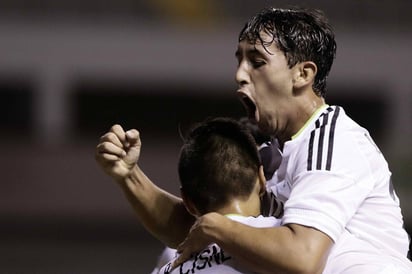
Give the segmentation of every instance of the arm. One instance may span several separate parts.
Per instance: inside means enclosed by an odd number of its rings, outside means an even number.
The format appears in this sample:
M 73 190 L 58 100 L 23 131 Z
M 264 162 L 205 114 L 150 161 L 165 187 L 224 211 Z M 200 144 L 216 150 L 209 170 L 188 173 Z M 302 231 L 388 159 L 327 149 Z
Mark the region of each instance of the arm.
M 219 245 L 247 268 L 259 273 L 321 273 L 323 269 L 330 249 L 333 243 L 331 239 L 325 234 L 315 229 L 295 224 L 269 228 L 258 228 L 252 227 L 236 222 L 216 213 L 211 213 L 203 216 L 195 223 L 185 241 L 178 247 L 178 251 L 181 252 L 181 256 L 176 260 L 175 265 L 179 264 L 186 260 L 193 252 L 197 251 L 209 243 L 214 242 Z
M 131 130 L 126 132 L 118 125 L 114 125 L 109 132 L 102 136 L 99 143 L 96 148 L 96 160 L 101 166 L 106 173 L 115 179 L 121 188 L 137 215 L 139 220 L 148 231 L 157 238 L 169 246 L 174 247 L 184 239 L 189 229 L 194 222 L 194 218 L 189 214 L 183 204 L 181 199 L 157 187 L 143 172 L 138 166 L 137 163 L 140 153 L 141 145 L 139 134 L 137 130 Z

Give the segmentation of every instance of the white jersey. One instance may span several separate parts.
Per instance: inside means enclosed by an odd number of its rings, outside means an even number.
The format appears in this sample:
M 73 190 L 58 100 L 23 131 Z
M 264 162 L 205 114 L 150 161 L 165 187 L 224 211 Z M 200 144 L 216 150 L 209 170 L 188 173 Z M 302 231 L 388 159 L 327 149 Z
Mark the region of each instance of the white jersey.
M 368 274 L 372 273 L 377 274 L 410 274 L 412 269 L 412 264 L 409 260 L 396 258 L 389 255 L 385 254 L 368 243 L 356 237 L 345 230 L 333 246 L 330 252 L 324 269 L 322 274 Z M 158 266 L 153 270 L 152 274 L 163 274 L 168 273 L 172 274 L 183 273 L 198 273 L 202 274 L 213 273 L 225 274 L 248 273 L 252 273 L 239 266 L 236 260 L 218 246 L 216 244 L 212 244 L 202 251 L 171 272 L 169 271 L 171 263 L 176 259 L 178 255 L 175 249 L 165 248 L 159 260 Z M 245 217 L 238 215 L 228 215 L 230 219 L 255 227 L 275 227 L 281 225 L 281 220 L 273 217 Z
M 322 273 L 325 274 L 377 274 L 408 274 L 412 273 L 412 263 L 405 257 L 395 257 L 388 254 L 384 251 L 378 249 L 369 243 L 357 237 L 345 230 L 331 249 L 326 264 Z
M 282 217 L 282 224 L 295 223 L 316 228 L 326 234 L 336 243 L 342 235 L 346 233 L 375 249 L 385 256 L 406 260 L 409 247 L 409 237 L 403 227 L 403 219 L 398 199 L 391 182 L 391 173 L 383 156 L 372 140 L 368 132 L 349 118 L 341 107 L 326 105 L 317 111 L 301 130 L 289 141 L 284 144 L 281 164 L 268 184 L 268 188 L 284 203 L 284 213 Z
M 189 260 L 185 262 L 170 272 L 170 267 L 174 259 L 162 267 L 158 273 L 163 274 L 169 273 L 172 274 L 186 273 L 197 274 L 197 273 L 204 274 L 211 273 L 228 274 L 251 273 L 241 268 L 233 257 L 222 249 L 217 244 L 212 244 L 202 251 L 196 254 Z M 255 227 L 272 227 L 280 225 L 280 220 L 274 217 L 265 217 L 261 216 L 257 217 L 246 217 L 238 215 L 227 215 L 230 219 Z
M 159 271 L 164 265 L 173 260 L 176 259 L 177 255 L 177 250 L 169 247 L 165 247 L 160 255 L 157 260 L 155 268 L 152 270 L 151 274 L 155 274 L 159 273 Z

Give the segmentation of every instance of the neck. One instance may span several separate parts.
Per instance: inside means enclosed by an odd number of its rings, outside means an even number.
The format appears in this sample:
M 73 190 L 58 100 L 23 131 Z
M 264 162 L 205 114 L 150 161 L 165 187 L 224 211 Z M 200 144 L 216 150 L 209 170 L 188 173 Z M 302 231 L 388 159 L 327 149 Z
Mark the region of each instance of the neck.
M 248 199 L 242 200 L 238 199 L 234 199 L 229 203 L 223 207 L 216 211 L 219 213 L 223 215 L 231 214 L 235 214 L 245 216 L 256 216 L 260 215 L 260 200 L 258 196 L 257 197 L 255 196 L 256 197 L 251 197 Z
M 319 108 L 325 104 L 324 98 L 317 96 L 314 92 L 309 96 L 303 98 L 303 99 L 299 100 L 296 106 L 296 112 L 293 113 L 289 123 L 288 123 L 286 132 L 285 130 L 283 134 L 279 134 L 277 137 L 281 148 L 283 147 L 284 143 L 290 140 L 306 123 L 311 117 Z

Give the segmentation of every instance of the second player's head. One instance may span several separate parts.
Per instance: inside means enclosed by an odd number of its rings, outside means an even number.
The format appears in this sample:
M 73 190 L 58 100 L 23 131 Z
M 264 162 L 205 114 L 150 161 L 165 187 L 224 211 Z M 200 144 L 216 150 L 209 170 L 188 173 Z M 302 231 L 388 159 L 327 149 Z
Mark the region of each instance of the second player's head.
M 251 194 L 256 187 L 259 171 L 261 165 L 256 143 L 253 137 L 246 128 L 236 121 L 228 118 L 217 118 L 213 119 L 209 119 L 195 127 L 188 135 L 181 150 L 178 168 L 179 175 L 181 183 L 182 194 L 189 199 L 199 214 L 203 214 L 213 211 L 217 211 L 228 203 L 233 199 L 248 199 Z

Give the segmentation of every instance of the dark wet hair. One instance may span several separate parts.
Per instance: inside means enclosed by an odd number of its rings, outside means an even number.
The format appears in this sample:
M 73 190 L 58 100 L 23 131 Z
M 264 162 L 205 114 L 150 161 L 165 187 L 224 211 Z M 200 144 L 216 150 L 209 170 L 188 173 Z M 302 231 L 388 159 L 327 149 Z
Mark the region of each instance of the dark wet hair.
M 182 191 L 192 202 L 197 209 L 202 214 L 217 210 L 226 204 L 233 198 L 248 198 L 254 188 L 258 174 L 260 163 L 260 159 L 256 143 L 249 130 L 235 120 L 228 118 L 213 118 L 205 121 L 196 126 L 191 130 L 182 147 L 178 165 L 178 170 Z
M 325 96 L 326 90 L 326 80 L 334 60 L 336 53 L 336 44 L 332 28 L 329 24 L 327 19 L 322 12 L 317 10 L 298 9 L 285 9 L 265 8 L 260 12 L 249 20 L 239 34 L 239 42 L 245 40 L 253 44 L 261 43 L 268 52 L 267 47 L 274 43 L 286 56 L 289 67 L 292 67 L 300 62 L 308 61 L 312 61 L 316 64 L 318 69 L 313 86 L 314 91 L 320 96 Z M 265 41 L 261 36 L 262 32 L 272 36 L 273 40 Z

